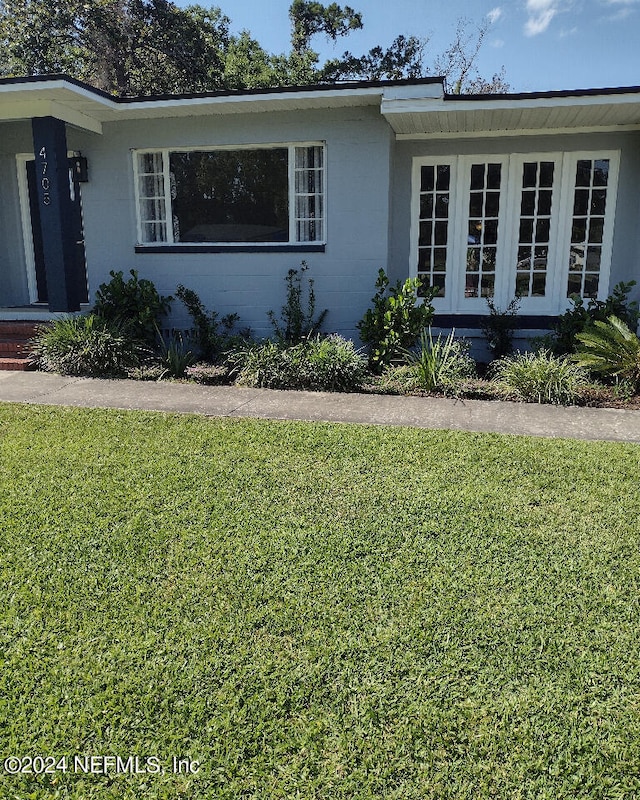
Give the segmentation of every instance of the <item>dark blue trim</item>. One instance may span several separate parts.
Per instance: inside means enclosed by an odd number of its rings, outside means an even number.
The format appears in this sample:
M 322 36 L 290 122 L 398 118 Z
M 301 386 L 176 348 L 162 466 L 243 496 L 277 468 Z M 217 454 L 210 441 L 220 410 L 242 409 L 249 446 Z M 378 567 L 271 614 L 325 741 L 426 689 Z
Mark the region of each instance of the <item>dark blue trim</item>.
M 325 252 L 326 244 L 304 244 L 300 243 L 286 244 L 279 243 L 275 244 L 267 243 L 261 245 L 249 244 L 227 245 L 222 244 L 174 245 L 135 245 L 135 254 L 173 254 L 178 253 L 182 254 L 191 253 L 282 253 L 286 252 L 297 253 L 314 253 Z
M 35 159 L 36 181 L 42 238 L 42 245 L 49 309 L 55 312 L 66 312 L 79 311 L 81 298 L 76 242 L 77 234 L 70 192 L 66 134 L 66 124 L 60 120 L 50 116 L 31 119 Z
M 432 323 L 433 327 L 452 328 L 450 327 L 463 328 L 480 329 L 483 321 L 487 319 L 488 315 L 476 314 L 437 314 L 436 312 Z M 531 329 L 550 330 L 554 321 L 557 320 L 557 316 L 541 315 L 516 315 L 513 320 L 514 326 L 516 330 Z

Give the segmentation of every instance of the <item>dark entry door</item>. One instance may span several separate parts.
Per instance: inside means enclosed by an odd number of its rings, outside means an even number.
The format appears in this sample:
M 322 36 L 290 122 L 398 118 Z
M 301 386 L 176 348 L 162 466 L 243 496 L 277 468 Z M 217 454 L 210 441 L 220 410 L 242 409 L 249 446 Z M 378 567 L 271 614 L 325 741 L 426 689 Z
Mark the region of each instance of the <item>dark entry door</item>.
M 74 160 L 69 160 L 69 175 L 72 217 L 70 221 L 73 229 L 74 253 L 74 259 L 73 272 L 78 283 L 79 294 L 81 303 L 88 303 L 88 295 L 86 265 L 80 186 Z M 35 268 L 37 295 L 37 303 L 48 303 L 48 296 L 39 201 L 37 189 L 35 161 L 26 161 L 27 176 Z

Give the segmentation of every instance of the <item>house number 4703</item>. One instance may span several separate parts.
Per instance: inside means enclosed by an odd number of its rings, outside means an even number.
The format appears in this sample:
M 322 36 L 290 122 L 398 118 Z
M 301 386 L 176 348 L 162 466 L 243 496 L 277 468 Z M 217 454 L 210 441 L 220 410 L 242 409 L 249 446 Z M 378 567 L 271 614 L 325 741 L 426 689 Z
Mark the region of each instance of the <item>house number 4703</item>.
M 40 159 L 40 180 L 43 191 L 42 197 L 44 205 L 48 205 L 51 203 L 50 184 L 50 179 L 48 176 L 48 163 L 46 147 L 42 147 L 39 153 Z

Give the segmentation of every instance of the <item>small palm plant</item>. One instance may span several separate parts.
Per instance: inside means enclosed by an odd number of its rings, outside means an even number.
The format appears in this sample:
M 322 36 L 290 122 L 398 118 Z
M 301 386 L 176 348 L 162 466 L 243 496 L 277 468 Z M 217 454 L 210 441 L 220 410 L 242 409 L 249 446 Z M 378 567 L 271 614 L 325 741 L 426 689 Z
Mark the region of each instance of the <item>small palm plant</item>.
M 608 317 L 606 322 L 595 320 L 594 325 L 576 336 L 579 343 L 577 352 L 573 358 L 577 363 L 595 373 L 615 378 L 630 384 L 636 392 L 640 389 L 640 338 L 619 318 L 613 315 Z

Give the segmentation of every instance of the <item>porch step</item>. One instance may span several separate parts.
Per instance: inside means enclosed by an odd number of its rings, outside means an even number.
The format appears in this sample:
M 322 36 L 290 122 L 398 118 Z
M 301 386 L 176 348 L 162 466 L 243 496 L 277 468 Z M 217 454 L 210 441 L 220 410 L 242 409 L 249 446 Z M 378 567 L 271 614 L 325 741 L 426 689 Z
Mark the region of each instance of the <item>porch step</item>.
M 0 371 L 13 370 L 24 371 L 36 368 L 30 357 L 30 341 L 34 336 L 40 323 L 35 323 L 31 321 L 13 320 L 0 320 Z
M 37 369 L 34 362 L 27 358 L 10 358 L 0 357 L 0 371 L 29 371 Z

